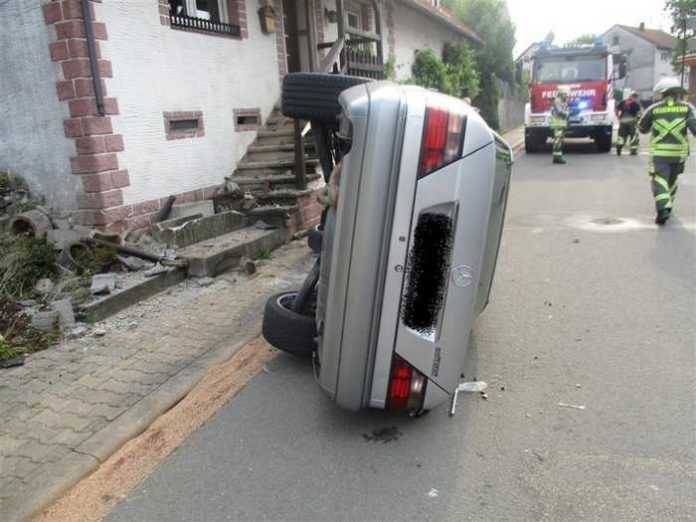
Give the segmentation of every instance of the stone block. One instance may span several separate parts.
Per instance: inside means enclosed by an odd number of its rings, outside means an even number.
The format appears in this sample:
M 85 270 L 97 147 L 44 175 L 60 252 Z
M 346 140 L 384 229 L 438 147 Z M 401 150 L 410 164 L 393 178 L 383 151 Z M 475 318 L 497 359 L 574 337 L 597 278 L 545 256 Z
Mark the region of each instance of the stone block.
M 167 217 L 170 219 L 181 217 L 190 216 L 196 214 L 201 214 L 203 217 L 215 215 L 213 200 L 204 200 L 202 201 L 198 201 L 180 204 L 175 204 L 172 208 L 169 216 Z
M 152 232 L 155 238 L 171 247 L 184 247 L 219 236 L 223 235 L 238 229 L 244 226 L 245 219 L 243 214 L 233 211 L 230 211 L 185 222 L 179 225 L 166 227 L 160 226 Z
M 47 332 L 53 331 L 56 326 L 59 322 L 60 317 L 58 312 L 53 310 L 49 310 L 47 311 L 40 311 L 33 314 L 31 318 L 31 325 L 36 329 Z
M 50 304 L 51 310 L 57 312 L 59 317 L 59 325 L 61 329 L 65 329 L 72 328 L 75 324 L 75 317 L 71 298 L 66 298 L 58 301 L 55 301 Z
M 111 294 L 115 288 L 116 284 L 115 274 L 97 274 L 92 277 L 91 290 L 94 295 L 104 295 Z

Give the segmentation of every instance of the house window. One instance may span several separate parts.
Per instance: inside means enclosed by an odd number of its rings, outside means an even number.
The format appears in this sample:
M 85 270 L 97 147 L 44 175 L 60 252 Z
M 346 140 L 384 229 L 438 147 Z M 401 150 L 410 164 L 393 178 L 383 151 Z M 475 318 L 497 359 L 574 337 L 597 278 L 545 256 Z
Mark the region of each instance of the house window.
M 668 52 L 665 51 L 661 52 L 661 60 L 664 61 L 669 62 L 671 58 L 671 54 Z
M 261 125 L 261 113 L 259 108 L 245 108 L 243 109 L 234 109 L 235 127 L 235 131 L 253 131 L 258 130 Z
M 348 27 L 359 30 L 361 29 L 361 18 L 359 13 L 352 11 L 346 11 Z
M 183 111 L 179 112 L 163 112 L 164 119 L 165 135 L 168 140 L 188 138 L 201 137 L 205 135 L 202 111 Z
M 612 41 L 612 45 L 619 45 L 619 36 L 613 36 Z
M 233 17 L 229 6 L 235 4 L 229 0 L 169 0 L 171 25 L 173 28 L 201 32 L 215 33 L 239 38 L 241 32 L 239 25 L 231 23 Z

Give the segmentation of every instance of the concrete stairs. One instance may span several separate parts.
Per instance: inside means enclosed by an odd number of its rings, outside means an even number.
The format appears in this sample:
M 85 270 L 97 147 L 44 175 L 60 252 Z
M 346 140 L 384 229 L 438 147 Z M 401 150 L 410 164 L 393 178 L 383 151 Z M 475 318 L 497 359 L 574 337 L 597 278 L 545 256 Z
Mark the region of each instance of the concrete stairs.
M 301 201 L 323 185 L 323 178 L 313 139 L 309 135 L 305 140 L 305 159 L 308 190 L 297 190 L 295 180 L 294 123 L 292 119 L 284 118 L 277 106 L 267 119 L 263 129 L 259 131 L 256 140 L 249 147 L 246 154 L 237 166 L 232 178 L 243 191 L 251 193 L 257 200 L 258 206 L 246 213 L 250 218 L 263 220 L 269 223 L 283 223 L 284 219 L 297 213 L 300 209 Z

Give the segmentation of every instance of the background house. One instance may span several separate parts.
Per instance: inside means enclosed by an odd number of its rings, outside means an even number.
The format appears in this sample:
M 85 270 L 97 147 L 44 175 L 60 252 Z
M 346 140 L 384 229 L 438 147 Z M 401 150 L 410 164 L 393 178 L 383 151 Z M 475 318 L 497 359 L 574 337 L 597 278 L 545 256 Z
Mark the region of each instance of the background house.
M 614 52 L 625 54 L 627 58 L 627 73 L 626 78 L 617 81 L 617 88 L 628 87 L 638 92 L 641 101 L 648 103 L 652 100 L 654 85 L 663 77 L 676 75 L 672 63 L 672 55 L 677 42 L 676 38 L 661 30 L 646 28 L 643 23 L 638 27 L 633 27 L 622 25 L 615 25 L 603 34 L 603 38 L 606 44 L 610 46 Z
M 253 173 L 269 168 L 292 169 L 286 159 L 254 169 L 256 163 L 242 163 L 261 130 L 278 129 L 284 122 L 274 110 L 283 76 L 290 71 L 316 71 L 328 66 L 339 72 L 382 78 L 387 59 L 396 65 L 396 79 L 409 77 L 414 50 L 428 46 L 440 53 L 446 41 L 464 40 L 478 45 L 479 38 L 438 5 L 438 0 L 169 0 L 89 1 L 92 23 L 85 24 L 80 0 L 7 0 L 0 3 L 0 18 L 12 21 L 0 35 L 3 50 L 0 72 L 0 168 L 24 175 L 32 190 L 56 208 L 78 208 L 81 221 L 88 225 L 146 227 L 167 197 L 176 194 L 179 202 L 210 198 L 229 174 L 242 167 Z M 94 36 L 94 56 L 90 55 L 88 25 Z M 289 146 L 282 140 L 276 140 L 280 152 Z

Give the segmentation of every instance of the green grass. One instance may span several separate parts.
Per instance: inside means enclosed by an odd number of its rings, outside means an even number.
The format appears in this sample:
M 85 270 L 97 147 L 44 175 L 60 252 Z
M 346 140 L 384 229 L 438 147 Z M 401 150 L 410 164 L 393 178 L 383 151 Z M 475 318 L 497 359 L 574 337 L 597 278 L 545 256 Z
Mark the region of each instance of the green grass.
M 265 248 L 260 248 L 256 253 L 253 259 L 256 260 L 267 260 L 271 258 L 271 253 L 272 253 L 270 249 L 263 247 Z
M 0 335 L 0 360 L 6 360 L 15 358 L 21 356 L 24 352 L 23 348 L 13 346 L 7 341 L 6 341 L 4 337 Z

